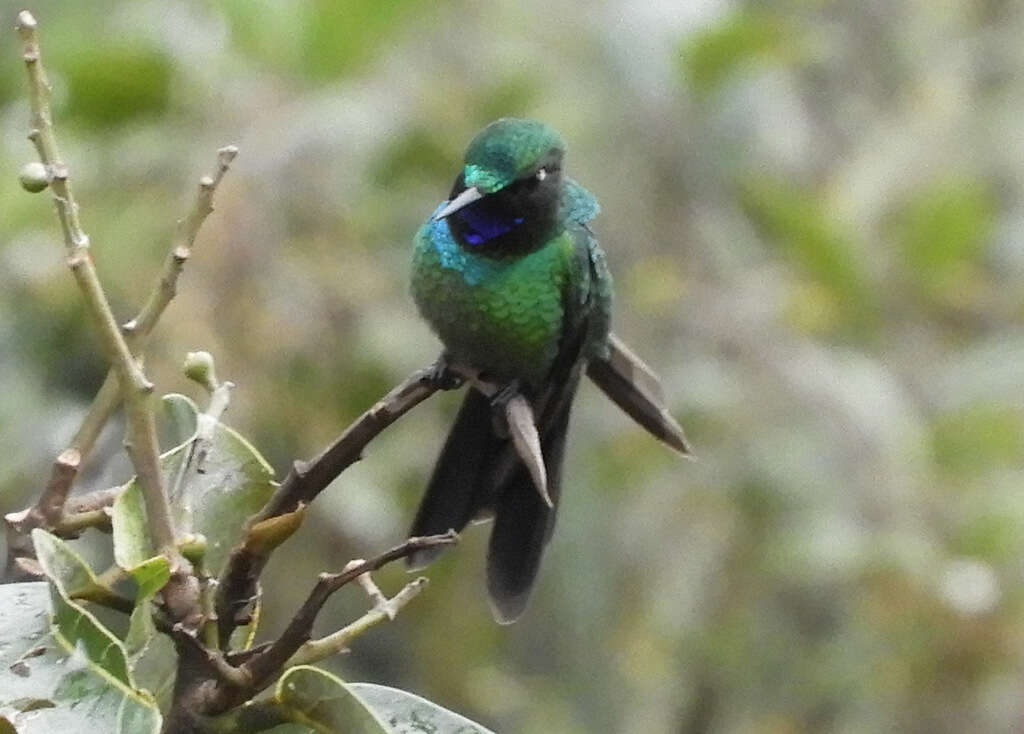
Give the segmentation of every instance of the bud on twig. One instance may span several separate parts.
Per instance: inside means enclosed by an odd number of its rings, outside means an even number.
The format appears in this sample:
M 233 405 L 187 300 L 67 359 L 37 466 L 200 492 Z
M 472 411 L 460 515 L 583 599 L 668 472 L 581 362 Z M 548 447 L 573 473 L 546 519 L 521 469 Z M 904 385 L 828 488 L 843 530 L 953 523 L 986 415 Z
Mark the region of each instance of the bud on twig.
M 50 182 L 50 177 L 46 166 L 40 162 L 36 161 L 25 164 L 21 169 L 19 173 L 19 180 L 22 186 L 25 190 L 33 193 L 37 193 L 46 189 Z
M 218 384 L 214 367 L 214 360 L 211 354 L 205 351 L 188 352 L 184 364 L 185 375 L 190 379 L 198 383 L 211 393 L 217 388 Z

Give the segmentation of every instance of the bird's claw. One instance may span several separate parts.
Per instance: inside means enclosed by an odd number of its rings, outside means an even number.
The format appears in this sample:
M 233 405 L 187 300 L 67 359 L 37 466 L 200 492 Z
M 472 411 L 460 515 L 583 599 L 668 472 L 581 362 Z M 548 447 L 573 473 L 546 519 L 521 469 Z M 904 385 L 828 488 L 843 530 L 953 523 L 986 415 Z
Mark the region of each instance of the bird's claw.
M 439 390 L 454 390 L 459 388 L 464 384 L 465 380 L 463 376 L 452 369 L 449 362 L 443 354 L 429 369 L 423 379 L 425 383 L 429 384 Z

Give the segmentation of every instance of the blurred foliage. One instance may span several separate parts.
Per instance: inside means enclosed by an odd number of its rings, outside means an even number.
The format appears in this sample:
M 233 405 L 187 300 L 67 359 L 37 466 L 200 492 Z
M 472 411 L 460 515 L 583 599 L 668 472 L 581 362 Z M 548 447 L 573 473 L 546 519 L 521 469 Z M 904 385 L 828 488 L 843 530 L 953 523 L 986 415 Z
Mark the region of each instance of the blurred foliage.
M 36 2 L 53 78 L 58 126 L 96 259 L 120 317 L 129 318 L 149 289 L 197 176 L 211 168 L 217 146 L 236 141 L 241 149 L 146 362 L 162 392 L 193 392 L 177 369 L 187 350 L 213 351 L 222 377 L 237 382 L 228 417 L 278 470 L 315 452 L 400 377 L 433 359 L 438 348 L 406 295 L 411 235 L 451 187 L 465 143 L 482 124 L 505 113 L 544 118 L 569 141 L 568 171 L 598 195 L 604 212 L 594 223 L 619 286 L 614 329 L 659 371 L 701 461 L 681 464 L 585 385 L 577 402 L 560 518 L 531 608 L 513 628 L 494 626 L 481 588 L 487 528 L 476 528 L 428 570 L 432 585 L 394 622 L 364 637 L 334 667 L 342 678 L 404 687 L 502 732 L 1005 732 L 1019 727 L 1024 606 L 1024 495 L 1021 491 L 1024 280 L 1023 5 L 1008 0 L 844 3 L 833 0 L 470 3 L 99 0 L 88 4 Z M 81 315 L 48 201 L 21 191 L 15 174 L 30 156 L 20 60 L 12 43 L 0 68 L 0 212 L 0 510 L 16 510 L 38 491 L 51 459 L 70 437 L 105 369 Z M 270 564 L 265 630 L 278 629 L 321 571 L 391 546 L 406 529 L 459 399 L 439 395 L 392 428 L 316 503 L 306 524 Z M 83 490 L 127 481 L 115 424 L 79 484 Z M 362 613 L 366 600 L 355 592 L 332 601 L 322 632 Z M 407 578 L 390 568 L 378 580 L 391 593 Z M 88 535 L 75 548 L 92 560 Z
M 814 330 L 824 330 L 833 320 L 842 322 L 850 328 L 864 328 L 871 317 L 872 302 L 849 238 L 839 230 L 838 222 L 825 211 L 812 192 L 803 191 L 786 182 L 761 177 L 745 182 L 740 189 L 740 201 L 753 222 L 761 228 L 768 242 L 779 246 L 782 256 L 809 275 L 820 287 L 816 296 L 810 296 L 803 310 L 815 315 L 823 322 Z M 802 291 L 796 290 L 794 297 L 799 299 Z
M 722 20 L 694 33 L 685 41 L 682 59 L 684 71 L 693 89 L 699 94 L 707 94 L 720 88 L 735 74 L 771 61 L 782 61 L 791 50 L 789 44 L 794 40 L 777 12 L 760 7 L 741 7 Z

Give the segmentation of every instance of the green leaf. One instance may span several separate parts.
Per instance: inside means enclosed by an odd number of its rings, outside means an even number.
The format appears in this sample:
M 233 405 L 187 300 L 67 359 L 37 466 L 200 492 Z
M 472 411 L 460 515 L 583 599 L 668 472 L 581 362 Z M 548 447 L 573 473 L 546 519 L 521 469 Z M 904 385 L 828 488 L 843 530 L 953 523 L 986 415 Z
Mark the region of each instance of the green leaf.
M 65 597 L 101 603 L 109 603 L 116 598 L 113 592 L 101 584 L 88 564 L 64 541 L 41 529 L 37 529 L 32 532 L 33 545 L 48 577 Z
M 273 469 L 252 445 L 234 430 L 220 423 L 216 426 L 212 446 L 202 465 L 202 472 L 189 474 L 187 485 L 177 495 L 173 492 L 191 454 L 198 412 L 196 405 L 186 396 L 172 394 L 164 397 L 164 413 L 176 425 L 176 434 L 187 436 L 185 441 L 162 455 L 160 460 L 165 482 L 171 497 L 179 532 L 200 534 L 207 540 L 203 567 L 214 577 L 219 573 L 232 547 L 240 540 L 245 522 L 263 506 L 277 486 L 273 479 Z M 143 498 L 133 478 L 125 487 L 114 507 L 113 518 L 115 557 L 119 566 L 129 571 L 155 554 L 149 535 Z
M 33 544 L 40 562 L 49 578 L 65 596 L 89 597 L 106 592 L 92 570 L 78 554 L 64 541 L 41 529 L 34 529 L 32 533 Z
M 172 393 L 163 396 L 161 403 L 161 419 L 158 423 L 162 445 L 180 446 L 193 438 L 198 430 L 198 407 L 188 396 Z
M 155 549 L 150 539 L 144 502 L 140 488 L 132 481 L 127 485 L 114 502 L 111 519 L 114 554 L 115 562 L 123 569 L 129 572 L 155 555 Z
M 112 509 L 113 544 L 116 563 L 132 576 L 137 586 L 135 607 L 132 613 L 124 643 L 132 672 L 137 676 L 139 686 L 151 690 L 158 698 L 169 690 L 175 672 L 177 657 L 169 640 L 157 634 L 153 620 L 153 606 L 152 599 L 168 580 L 170 575 L 170 564 L 164 556 L 156 555 L 149 538 L 145 510 L 141 493 L 137 485 L 132 484 L 119 495 Z
M 125 651 L 119 640 L 86 610 L 73 600 L 73 596 L 91 593 L 100 586 L 92 572 L 81 558 L 62 540 L 41 529 L 35 529 L 32 533 L 33 544 L 40 564 L 51 584 L 53 591 L 54 635 L 70 652 L 82 645 L 88 658 L 107 674 L 129 688 L 134 688 Z
M 429 731 L 433 734 L 492 734 L 489 730 L 462 716 L 416 695 L 399 689 L 368 683 L 349 683 L 346 687 L 381 719 L 387 722 L 387 733 L 392 734 L 416 734 Z
M 115 732 L 119 734 L 157 734 L 161 724 L 160 714 L 150 698 L 126 685 L 127 669 L 123 666 L 124 654 L 119 641 L 86 611 L 62 595 L 57 584 L 33 583 L 0 585 L 0 718 L 14 725 L 20 734 L 73 734 L 77 732 Z M 39 561 L 59 576 L 68 560 L 59 549 L 56 557 Z M 51 627 L 50 604 L 59 611 Z
M 170 564 L 164 556 L 155 556 L 132 568 L 130 572 L 137 584 L 136 605 L 131 615 L 129 629 L 125 639 L 125 645 L 130 657 L 133 658 L 142 653 L 156 633 L 153 619 L 152 598 L 167 582 L 170 576 Z
M 393 731 L 378 716 L 350 691 L 344 682 L 332 674 L 310 666 L 296 666 L 286 671 L 277 684 L 272 698 L 252 702 L 225 716 L 214 720 L 214 730 L 224 732 L 294 731 L 355 734 L 388 734 Z M 300 726 L 286 729 L 275 729 L 281 725 L 290 723 Z
M 353 695 L 342 680 L 331 674 L 312 666 L 297 666 L 288 670 L 277 683 L 274 696 L 276 703 L 287 711 L 289 720 L 311 726 L 318 731 L 343 731 L 353 734 L 386 734 L 389 730 L 360 699 Z

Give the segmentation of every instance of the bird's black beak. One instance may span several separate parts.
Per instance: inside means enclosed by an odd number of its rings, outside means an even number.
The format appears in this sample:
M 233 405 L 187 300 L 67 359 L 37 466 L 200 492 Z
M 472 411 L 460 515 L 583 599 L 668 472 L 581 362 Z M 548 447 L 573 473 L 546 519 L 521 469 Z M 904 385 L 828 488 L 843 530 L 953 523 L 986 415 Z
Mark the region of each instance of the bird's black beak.
M 439 212 L 434 216 L 434 220 L 440 220 L 446 217 L 470 204 L 483 198 L 484 194 L 475 187 L 471 187 L 464 190 L 453 199 Z

